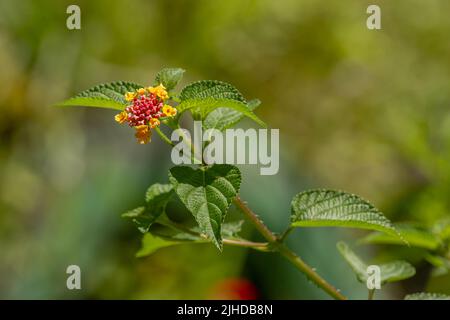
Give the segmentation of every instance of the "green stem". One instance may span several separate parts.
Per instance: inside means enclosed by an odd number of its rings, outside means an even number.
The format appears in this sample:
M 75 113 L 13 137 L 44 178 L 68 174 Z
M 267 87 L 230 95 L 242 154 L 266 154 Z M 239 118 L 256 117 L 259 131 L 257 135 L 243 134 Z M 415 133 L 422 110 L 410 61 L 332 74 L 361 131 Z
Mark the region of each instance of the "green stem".
M 277 238 L 276 237 L 259 218 L 242 200 L 239 196 L 236 196 L 233 200 L 235 204 L 247 217 L 253 224 L 258 231 L 260 232 L 263 237 L 271 243 L 273 243 L 277 242 Z
M 234 200 L 235 205 L 240 209 L 253 224 L 255 227 L 261 234 L 280 254 L 294 265 L 298 269 L 306 275 L 309 279 L 335 299 L 342 300 L 348 299 L 343 295 L 333 286 L 325 280 L 298 256 L 285 245 L 283 243 L 279 242 L 277 238 L 248 206 L 243 202 L 238 195 Z
M 287 236 L 295 229 L 292 227 L 288 227 L 288 229 L 286 229 L 284 233 L 279 237 L 279 241 L 282 242 L 287 238 Z
M 257 250 L 263 251 L 267 251 L 268 249 L 268 243 L 256 242 L 249 241 L 245 240 L 225 239 L 222 240 L 225 245 L 236 246 L 250 248 Z
M 223 240 L 224 244 L 234 245 L 243 247 L 247 247 L 259 250 L 267 251 L 271 247 L 294 265 L 298 269 L 306 275 L 309 279 L 335 299 L 342 300 L 348 299 L 343 295 L 334 287 L 325 280 L 308 265 L 277 238 L 248 206 L 243 202 L 239 196 L 238 196 L 233 199 L 235 204 L 247 217 L 261 234 L 269 243 L 261 245 L 261 244 L 248 241 L 239 241 L 228 239 Z M 191 141 L 187 138 L 182 129 L 177 125 L 183 139 L 190 146 L 193 158 L 195 158 L 195 151 Z M 284 239 L 290 231 L 289 229 L 280 237 Z
M 164 142 L 165 142 L 171 146 L 174 147 L 175 145 L 160 129 L 159 127 L 155 127 L 154 129 Z
M 369 289 L 368 294 L 368 300 L 373 300 L 374 295 L 375 293 L 375 289 Z
M 180 135 L 183 139 L 183 143 L 184 142 L 187 144 L 191 151 L 191 159 L 193 164 L 201 164 L 204 162 L 196 157 L 194 145 L 193 145 L 191 140 L 185 135 L 183 128 L 180 127 L 178 123 L 177 125 L 177 129 L 179 130 L 180 134 Z

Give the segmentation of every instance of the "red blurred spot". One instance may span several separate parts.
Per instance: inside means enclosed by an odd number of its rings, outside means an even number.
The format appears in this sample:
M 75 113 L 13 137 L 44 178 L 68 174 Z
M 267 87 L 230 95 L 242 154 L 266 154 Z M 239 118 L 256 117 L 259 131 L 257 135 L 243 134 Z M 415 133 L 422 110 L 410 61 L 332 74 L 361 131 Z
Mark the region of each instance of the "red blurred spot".
M 254 284 L 246 279 L 238 278 L 236 279 L 226 279 L 219 282 L 215 284 L 212 290 L 210 297 L 211 299 L 224 300 L 254 300 L 258 298 L 258 291 Z

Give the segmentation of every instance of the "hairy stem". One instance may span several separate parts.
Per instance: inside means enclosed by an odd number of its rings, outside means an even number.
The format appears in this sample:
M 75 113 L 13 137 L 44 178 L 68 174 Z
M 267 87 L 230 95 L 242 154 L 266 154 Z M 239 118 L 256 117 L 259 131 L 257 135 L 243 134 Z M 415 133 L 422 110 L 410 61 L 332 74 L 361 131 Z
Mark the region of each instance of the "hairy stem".
M 277 251 L 318 286 L 334 298 L 340 300 L 346 300 L 347 298 L 343 295 L 333 286 L 326 281 L 299 257 L 278 239 L 276 235 L 272 233 L 253 211 L 245 204 L 239 196 L 236 196 L 233 200 L 235 204 L 246 216 L 260 233 L 269 243 L 262 246 L 258 243 L 254 243 L 249 241 L 239 241 L 228 239 L 223 239 L 224 244 L 226 244 L 252 248 L 257 250 L 266 251 L 270 249 Z M 191 156 L 195 159 L 195 150 L 189 138 L 185 136 L 183 131 L 178 124 L 178 129 L 180 129 L 181 135 L 183 137 L 190 147 L 192 154 Z M 288 235 L 291 230 L 288 229 L 281 237 L 283 239 Z
M 375 289 L 369 289 L 368 294 L 368 300 L 373 300 L 374 295 L 375 293 Z
M 289 261 L 298 269 L 302 272 L 313 282 L 332 297 L 339 300 L 346 300 L 347 298 L 343 295 L 333 286 L 326 281 L 298 256 L 285 245 L 283 243 L 279 242 L 277 238 L 258 217 L 242 200 L 238 195 L 234 200 L 235 205 L 240 209 L 253 224 L 255 227 L 268 242 L 274 246 L 275 251 L 277 251 L 285 258 Z

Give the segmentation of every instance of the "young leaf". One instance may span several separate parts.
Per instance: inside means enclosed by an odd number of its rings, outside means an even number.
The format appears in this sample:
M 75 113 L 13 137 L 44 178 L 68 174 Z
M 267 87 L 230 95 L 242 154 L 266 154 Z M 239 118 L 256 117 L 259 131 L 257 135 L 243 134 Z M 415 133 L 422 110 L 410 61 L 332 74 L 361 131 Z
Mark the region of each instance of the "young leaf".
M 165 68 L 158 72 L 158 73 L 155 78 L 154 85 L 164 84 L 162 85 L 169 91 L 175 88 L 176 86 L 182 78 L 185 71 L 184 69 L 178 68 Z
M 368 276 L 367 273 L 367 265 L 350 249 L 346 243 L 342 242 L 338 242 L 336 245 L 338 250 L 350 266 L 360 282 L 366 282 Z
M 205 118 L 203 122 L 203 127 L 206 131 L 206 129 L 216 129 L 222 131 L 233 126 L 243 119 L 245 116 L 243 113 L 229 108 L 218 108 L 208 114 Z M 259 99 L 254 99 L 247 102 L 247 108 L 251 111 L 255 110 L 261 103 Z
M 107 108 L 117 110 L 123 110 L 128 104 L 124 97 L 125 92 L 134 91 L 142 86 L 138 84 L 130 82 L 119 81 L 116 82 L 101 84 L 84 91 L 69 99 L 57 104 L 57 106 L 77 106 L 94 107 Z
M 405 261 L 398 260 L 393 262 L 387 263 L 380 265 L 381 277 L 381 283 L 394 282 L 403 280 L 414 276 L 416 272 L 414 267 L 409 263 Z
M 218 164 L 210 167 L 203 167 L 199 169 L 195 169 L 185 166 L 179 166 L 171 169 L 169 175 L 169 179 L 175 191 L 188 210 L 192 213 L 198 224 L 202 232 L 210 238 L 221 251 L 222 248 L 221 227 L 226 213 L 230 205 L 232 200 L 238 193 L 241 181 L 241 175 L 239 169 L 231 165 L 222 164 Z
M 166 237 L 155 235 L 150 233 L 146 233 L 143 237 L 141 246 L 140 250 L 136 253 L 136 257 L 144 257 L 150 255 L 158 250 L 162 248 L 176 245 L 181 244 L 191 243 L 204 242 L 201 238 L 195 239 L 190 238 L 186 233 L 186 235 L 180 234 L 176 237 Z
M 412 226 L 406 225 L 395 225 L 396 230 L 400 233 L 404 241 L 396 236 L 391 235 L 379 232 L 375 232 L 371 233 L 359 241 L 359 243 L 366 244 L 380 244 L 401 245 L 405 245 L 405 241 L 411 246 L 431 250 L 435 250 L 440 247 L 441 241 L 433 234 L 427 231 L 416 228 Z
M 128 218 L 132 220 L 136 225 L 139 231 L 143 233 L 147 232 L 148 228 L 151 224 L 152 223 L 152 219 L 148 217 L 145 213 L 146 211 L 146 206 L 142 206 L 137 208 L 130 210 L 126 212 L 121 215 L 123 218 Z
M 122 217 L 129 218 L 136 224 L 139 230 L 143 233 L 147 232 L 152 224 L 157 220 L 160 215 L 164 213 L 167 204 L 173 194 L 173 187 L 169 184 L 155 184 L 150 186 L 146 193 L 146 205 L 142 207 L 137 208 L 126 213 L 122 215 Z
M 404 300 L 450 300 L 450 296 L 442 294 L 436 293 L 428 293 L 420 292 L 422 293 L 418 293 L 410 294 L 405 296 Z
M 317 189 L 303 192 L 296 195 L 293 199 L 291 205 L 291 225 L 294 227 L 328 227 L 332 226 L 358 228 L 375 230 L 387 233 L 393 236 L 400 237 L 389 220 L 371 204 L 358 196 L 340 191 L 326 190 Z
M 222 108 L 226 108 L 234 110 L 244 115 L 253 120 L 264 128 L 267 125 L 260 119 L 249 109 L 245 103 L 240 101 L 231 99 L 223 98 L 210 98 L 194 99 L 190 99 L 182 101 L 177 107 L 179 114 L 181 114 L 187 110 L 193 110 L 194 117 L 201 119 L 205 119 L 205 117 L 213 111 Z
M 390 282 L 394 282 L 406 279 L 411 277 L 415 275 L 415 269 L 412 265 L 405 261 L 399 261 L 401 260 L 378 265 L 380 269 L 380 283 L 383 284 Z M 368 265 L 361 260 L 348 246 L 345 242 L 338 242 L 337 245 L 338 250 L 350 266 L 356 275 L 359 281 L 364 283 L 367 281 L 368 277 L 367 271 Z

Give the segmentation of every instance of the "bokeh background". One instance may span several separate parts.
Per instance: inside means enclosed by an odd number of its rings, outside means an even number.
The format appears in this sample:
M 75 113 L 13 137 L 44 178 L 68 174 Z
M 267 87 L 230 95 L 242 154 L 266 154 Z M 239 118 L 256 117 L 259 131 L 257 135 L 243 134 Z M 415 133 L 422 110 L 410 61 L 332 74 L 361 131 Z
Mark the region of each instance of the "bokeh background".
M 131 223 L 120 218 L 122 212 L 140 205 L 147 186 L 154 182 L 165 182 L 170 164 L 169 149 L 157 139 L 148 146 L 137 145 L 129 128 L 116 125 L 113 120 L 114 111 L 75 108 L 59 109 L 53 104 L 95 84 L 108 81 L 129 80 L 150 85 L 156 72 L 163 67 L 181 67 L 187 70 L 182 84 L 201 79 L 217 79 L 233 83 L 248 98 L 259 98 L 263 102 L 256 113 L 272 127 L 281 129 L 281 170 L 276 176 L 259 176 L 256 169 L 243 166 L 245 182 L 241 194 L 275 231 L 280 232 L 288 225 L 290 199 L 299 191 L 313 187 L 337 188 L 361 195 L 375 204 L 393 221 L 416 221 L 427 224 L 449 215 L 450 199 L 450 41 L 449 0 L 349 1 L 275 0 L 172 0 L 22 1 L 0 0 L 0 298 L 19 299 L 41 298 L 160 299 L 233 297 L 236 291 L 269 299 L 327 299 L 325 295 L 288 264 L 276 256 L 227 247 L 221 255 L 212 245 L 188 245 L 164 249 L 145 259 L 134 258 L 142 237 Z M 366 289 L 357 280 L 334 248 L 337 240 L 351 241 L 365 232 L 332 229 L 298 230 L 289 239 L 289 244 L 325 277 L 351 298 L 366 298 Z M 450 275 L 445 274 L 430 279 L 419 277 L 401 284 L 387 286 L 378 297 L 397 299 L 412 291 L 423 289 L 450 294 Z M 366 28 L 366 9 L 369 4 L 379 4 L 382 10 L 382 31 L 371 31 Z M 82 271 L 82 291 L 69 291 L 66 287 L 66 266 L 78 264 Z M 66 28 L 66 7 L 77 3 L 81 8 L 82 29 L 71 31 Z M 358 252 L 375 261 L 395 249 L 366 246 L 357 248 Z M 409 250 L 409 258 L 420 270 L 429 268 Z M 255 236 L 250 228 L 243 231 L 250 237 Z

